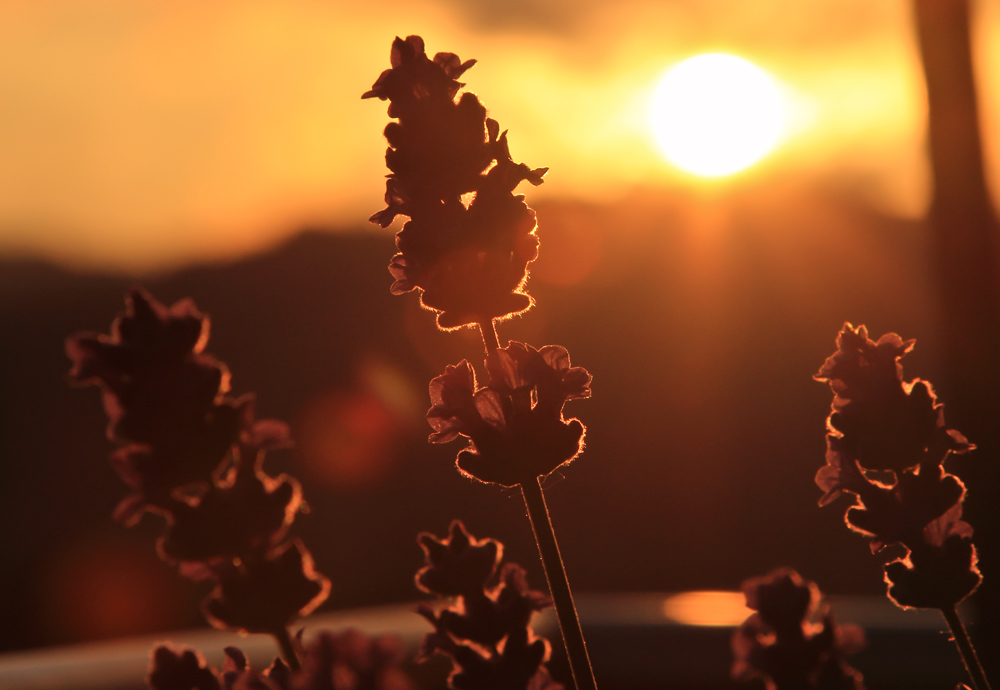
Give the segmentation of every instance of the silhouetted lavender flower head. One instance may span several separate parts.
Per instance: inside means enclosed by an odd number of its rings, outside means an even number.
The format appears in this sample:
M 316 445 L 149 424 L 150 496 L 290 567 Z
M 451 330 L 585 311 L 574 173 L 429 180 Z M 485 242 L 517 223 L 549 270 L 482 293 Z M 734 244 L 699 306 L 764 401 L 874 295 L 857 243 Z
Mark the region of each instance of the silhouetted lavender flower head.
M 795 571 L 782 568 L 771 572 L 766 576 L 747 580 L 742 585 L 747 607 L 756 611 L 735 632 L 732 641 L 734 657 L 732 676 L 738 680 L 762 679 L 770 690 L 863 690 L 862 676 L 843 659 L 863 646 L 863 633 L 855 626 L 838 626 L 828 611 L 821 608 L 819 590 L 814 583 L 804 581 Z
M 178 651 L 167 645 L 160 645 L 154 649 L 149 671 L 147 675 L 147 684 L 151 690 L 221 690 L 219 680 L 216 674 L 205 662 L 200 653 L 187 649 Z
M 815 612 L 820 602 L 820 592 L 815 583 L 803 581 L 797 572 L 787 569 L 778 569 L 761 578 L 752 578 L 742 582 L 741 589 L 745 597 L 747 607 L 756 611 L 763 622 L 781 636 L 799 633 L 803 622 Z
M 528 588 L 525 571 L 516 563 L 506 563 L 500 571 L 499 582 L 495 587 L 483 587 L 464 596 L 464 609 L 460 612 L 444 608 L 438 615 L 443 626 L 456 636 L 486 646 L 495 646 L 510 635 L 517 637 L 524 636 L 533 614 L 552 606 L 550 598 L 542 593 Z
M 522 313 L 532 305 L 526 292 L 527 264 L 536 258 L 538 245 L 534 212 L 513 191 L 522 180 L 538 186 L 547 168 L 532 169 L 512 161 L 505 132 L 501 133 L 497 122 L 486 117 L 486 109 L 471 92 L 456 98 L 463 84 L 456 79 L 475 63 L 444 52 L 428 59 L 420 36 L 393 41 L 389 68 L 363 96 L 390 100 L 388 115 L 399 120 L 386 126 L 386 163 L 391 172 L 386 183 L 386 208 L 372 216 L 371 221 L 388 228 L 397 214 L 411 218 L 397 235 L 398 254 L 390 261 L 394 295 L 420 289 L 422 305 L 438 313 L 438 326 L 447 329 Z
M 262 672 L 258 672 L 250 667 L 247 658 L 240 649 L 231 646 L 224 649 L 225 659 L 222 670 L 218 675 L 220 680 L 221 690 L 291 690 L 292 673 L 286 664 L 279 658 L 275 658 L 271 666 Z
M 297 617 L 307 615 L 327 598 L 330 587 L 329 580 L 315 570 L 311 555 L 300 541 L 294 540 L 262 558 L 228 563 L 218 573 L 218 583 L 214 591 L 203 603 L 204 613 L 213 626 L 250 632 L 273 633 L 283 630 Z
M 302 502 L 300 484 L 288 474 L 270 478 L 260 467 L 257 448 L 241 444 L 233 466 L 220 481 L 213 482 L 197 501 L 180 500 L 171 505 L 167 532 L 158 545 L 164 559 L 175 561 L 205 561 L 237 558 L 246 559 L 256 552 L 268 550 L 283 538 Z
M 441 539 L 426 531 L 418 535 L 418 543 L 424 552 L 427 564 L 416 574 L 416 585 L 423 591 L 445 597 L 461 595 L 482 590 L 487 582 L 493 575 L 502 557 L 502 544 L 494 539 L 476 539 L 466 531 L 462 522 L 457 519 L 451 523 L 448 537 Z
M 369 636 L 352 628 L 339 633 L 322 632 L 308 644 L 296 643 L 303 661 L 303 669 L 295 673 L 279 658 L 275 658 L 271 666 L 262 672 L 252 669 L 242 651 L 234 647 L 226 647 L 224 667 L 218 672 L 207 666 L 199 654 L 190 650 L 177 651 L 164 644 L 154 650 L 147 681 L 151 690 L 415 690 L 413 682 L 401 667 L 402 647 L 398 639 L 390 635 Z
M 982 578 L 977 565 L 978 558 L 971 540 L 973 530 L 969 524 L 959 519 L 962 506 L 958 502 L 952 509 L 926 526 L 922 532 L 922 541 L 902 542 L 911 550 L 906 557 L 885 565 L 885 578 L 888 585 L 888 596 L 901 607 L 946 609 L 959 603 L 977 588 Z
M 444 374 L 432 380 L 429 387 L 432 406 L 426 416 L 434 431 L 428 439 L 435 443 L 449 442 L 461 435 L 470 438 L 471 446 L 458 454 L 457 467 L 465 474 L 484 482 L 510 486 L 533 481 L 574 460 L 583 449 L 584 425 L 577 419 L 564 420 L 562 407 L 569 399 L 590 397 L 591 376 L 584 368 L 571 366 L 568 351 L 560 346 L 547 346 L 537 350 L 529 345 L 512 341 L 507 347 L 490 352 L 486 364 L 491 383 L 478 388 L 474 370 L 467 361 L 448 366 Z
M 943 464 L 950 453 L 964 453 L 974 448 L 961 433 L 945 426 L 943 410 L 928 382 L 920 380 L 904 382 L 900 358 L 912 350 L 914 343 L 890 333 L 872 342 L 865 327 L 846 324 L 837 337 L 837 352 L 826 360 L 815 379 L 829 383 L 835 395 L 828 424 L 826 464 L 817 472 L 816 483 L 824 492 L 819 505 L 827 505 L 846 493 L 855 498 L 845 515 L 846 525 L 870 539 L 873 552 L 892 544 L 903 544 L 908 554 L 884 567 L 890 597 L 902 607 L 950 608 L 974 590 L 981 580 L 971 539 L 972 528 L 960 519 L 966 490 L 961 480 L 945 471 Z M 872 470 L 890 474 L 888 483 L 872 478 Z
M 126 295 L 126 311 L 113 322 L 110 335 L 78 334 L 67 339 L 66 352 L 74 364 L 69 377 L 77 383 L 101 385 L 104 392 L 104 405 L 109 417 L 108 437 L 125 446 L 113 456 L 113 464 L 126 482 L 141 493 L 146 501 L 161 505 L 177 487 L 208 480 L 239 436 L 245 402 L 228 399 L 229 373 L 225 365 L 203 352 L 209 333 L 209 322 L 189 300 L 181 301 L 167 308 L 137 287 Z
M 168 645 L 160 645 L 154 650 L 146 683 L 153 690 L 291 690 L 288 668 L 277 658 L 270 668 L 261 673 L 250 668 L 242 651 L 234 647 L 225 647 L 225 662 L 221 671 L 217 672 L 206 664 L 200 654 L 191 650 L 176 651 Z
M 415 690 L 413 680 L 399 667 L 403 657 L 403 649 L 399 639 L 391 635 L 369 636 L 355 629 L 348 629 L 338 633 L 323 631 L 310 643 L 302 646 L 301 652 L 303 667 L 301 672 L 293 677 L 289 690 Z
M 453 53 L 437 53 L 432 61 L 426 57 L 423 39 L 418 36 L 408 36 L 405 40 L 395 37 L 390 52 L 390 68 L 382 72 L 370 91 L 363 94 L 362 98 L 376 97 L 390 101 L 389 116 L 395 118 L 403 116 L 420 107 L 421 102 L 433 104 L 443 99 L 453 99 L 464 85 L 456 79 L 476 63 L 474 59 L 463 62 Z
M 187 300 L 166 308 L 140 289 L 128 292 L 126 312 L 114 321 L 110 335 L 78 334 L 67 339 L 67 352 L 73 361 L 72 380 L 101 385 L 110 421 L 109 437 L 121 447 L 112 455 L 112 464 L 135 493 L 120 501 L 114 517 L 132 525 L 149 509 L 165 518 L 166 531 L 157 544 L 161 559 L 177 564 L 182 576 L 214 584 L 214 591 L 203 601 L 203 612 L 213 625 L 242 631 L 275 634 L 286 653 L 290 653 L 286 626 L 297 616 L 306 615 L 326 599 L 331 584 L 315 570 L 310 554 L 299 541 L 284 541 L 303 500 L 298 482 L 287 474 L 272 478 L 263 469 L 266 451 L 290 445 L 288 426 L 276 420 L 256 420 L 253 396 L 230 399 L 227 366 L 204 353 L 210 322 Z M 250 670 L 240 650 L 228 649 L 226 667 L 218 677 L 192 652 L 179 653 L 163 646 L 155 652 L 149 682 L 161 690 L 236 689 L 289 690 L 290 668 L 277 661 L 265 675 Z
M 511 563 L 503 565 L 496 586 L 489 585 L 502 552 L 502 544 L 492 539 L 477 540 L 467 532 L 460 521 L 453 521 L 449 537 L 441 540 L 425 532 L 418 539 L 428 564 L 417 573 L 417 587 L 442 597 L 456 597 L 454 603 L 438 610 L 429 605 L 422 605 L 417 611 L 435 628 L 425 638 L 418 656 L 419 661 L 439 652 L 450 656 L 455 664 L 448 685 L 457 690 L 561 690 L 562 686 L 551 680 L 544 665 L 551 651 L 546 640 L 536 637 L 530 627 L 530 620 L 535 613 L 551 606 L 551 600 L 543 593 L 529 589 L 523 568 Z
M 832 412 L 828 420 L 829 428 L 840 439 L 836 451 L 851 460 L 857 460 L 865 469 L 901 471 L 923 463 L 942 461 L 947 451 L 964 452 L 971 447 L 958 431 L 947 429 L 944 424 L 943 405 L 939 404 L 929 383 L 918 379 L 908 383 L 903 382 L 903 370 L 899 359 L 913 349 L 915 340 L 904 341 L 895 333 L 886 334 L 876 342 L 869 340 L 865 326 L 853 327 L 846 323 L 837 338 L 838 351 L 828 358 L 814 378 L 830 383 L 835 395 Z

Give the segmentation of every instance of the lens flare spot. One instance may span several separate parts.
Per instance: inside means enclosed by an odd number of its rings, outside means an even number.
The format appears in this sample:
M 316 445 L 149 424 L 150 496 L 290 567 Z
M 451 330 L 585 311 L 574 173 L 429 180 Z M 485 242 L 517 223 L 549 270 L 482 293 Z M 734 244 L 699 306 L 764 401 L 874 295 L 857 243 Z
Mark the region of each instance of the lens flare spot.
M 295 432 L 296 442 L 302 464 L 311 481 L 317 481 L 336 489 L 350 489 L 375 484 L 389 472 L 392 456 L 390 451 L 394 437 L 395 418 L 390 409 L 372 392 L 331 392 L 314 399 L 303 408 Z
M 422 423 L 426 406 L 420 395 L 420 391 L 406 375 L 396 368 L 374 357 L 367 357 L 358 364 L 355 371 L 355 383 L 350 390 L 329 390 L 308 401 L 298 414 L 294 432 L 300 460 L 310 479 L 338 489 L 353 489 L 378 483 L 390 472 L 398 455 L 398 441 Z
M 422 430 L 427 403 L 423 386 L 417 387 L 409 377 L 397 368 L 380 359 L 368 358 L 359 365 L 358 372 L 359 385 L 379 399 L 396 418 L 398 424 L 410 427 L 419 425 Z
M 43 618 L 55 637 L 80 640 L 99 639 L 139 634 L 176 627 L 185 623 L 184 606 L 174 575 L 167 566 L 158 560 L 151 548 L 124 540 L 118 541 L 85 541 L 61 553 L 40 581 L 43 599 Z

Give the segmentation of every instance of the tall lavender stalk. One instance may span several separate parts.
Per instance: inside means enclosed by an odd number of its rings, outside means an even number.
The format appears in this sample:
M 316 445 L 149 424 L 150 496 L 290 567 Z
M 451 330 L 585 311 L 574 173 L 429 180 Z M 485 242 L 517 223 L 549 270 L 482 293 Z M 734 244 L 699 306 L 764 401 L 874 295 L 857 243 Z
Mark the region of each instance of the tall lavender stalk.
M 427 57 L 421 37 L 411 36 L 393 41 L 389 68 L 362 97 L 388 100 L 391 121 L 386 128 L 388 177 L 384 208 L 370 219 L 387 228 L 398 214 L 410 217 L 396 236 L 397 252 L 390 264 L 394 295 L 418 289 L 422 306 L 436 313 L 438 326 L 445 330 L 474 326 L 480 329 L 486 353 L 484 384 L 478 383 L 473 366 L 464 360 L 430 382 L 432 442 L 443 443 L 464 435 L 469 443 L 456 459 L 459 472 L 483 482 L 521 488 L 557 613 L 577 690 L 597 690 L 584 640 L 540 484 L 545 476 L 576 458 L 583 449 L 584 425 L 576 419 L 566 420 L 561 413 L 566 400 L 590 396 L 590 376 L 583 368 L 571 366 L 567 349 L 556 346 L 537 348 L 514 341 L 502 347 L 495 323 L 528 310 L 533 302 L 526 289 L 527 265 L 537 257 L 538 243 L 535 214 L 513 190 L 523 181 L 539 185 L 547 168 L 532 169 L 511 159 L 506 136 L 473 93 L 463 92 L 458 78 L 474 64 L 448 52 Z
M 263 468 L 266 450 L 288 444 L 288 429 L 282 421 L 254 419 L 252 396 L 231 397 L 227 365 L 204 352 L 209 336 L 209 320 L 188 299 L 166 307 L 138 288 L 126 295 L 126 310 L 112 324 L 110 334 L 77 333 L 67 340 L 67 352 L 74 364 L 69 378 L 80 384 L 101 386 L 109 417 L 108 436 L 120 447 L 112 456 L 113 465 L 133 493 L 121 501 L 114 516 L 131 526 L 149 512 L 165 519 L 165 530 L 157 545 L 160 556 L 187 577 L 215 585 L 202 606 L 212 625 L 245 633 L 262 632 L 274 636 L 282 653 L 265 671 L 254 671 L 239 648 L 226 647 L 226 662 L 220 671 L 210 668 L 198 652 L 160 644 L 153 650 L 147 682 L 151 690 L 229 690 L 237 687 L 264 690 L 415 690 L 412 680 L 401 670 L 402 646 L 391 636 L 370 637 L 352 628 L 338 633 L 320 632 L 310 644 L 290 635 L 287 626 L 325 601 L 330 581 L 314 570 L 311 558 L 301 541 L 288 538 L 289 529 L 302 504 L 300 484 L 289 475 L 269 476 Z
M 917 379 L 905 383 L 900 359 L 915 345 L 890 332 L 873 342 L 864 326 L 844 325 L 837 338 L 837 351 L 826 360 L 815 379 L 829 383 L 835 395 L 828 421 L 826 464 L 817 473 L 816 482 L 824 492 L 819 505 L 827 505 L 846 493 L 854 497 L 844 516 L 848 527 L 868 538 L 874 554 L 895 543 L 905 548 L 906 555 L 884 565 L 889 598 L 902 608 L 928 608 L 940 610 L 947 621 L 976 690 L 990 689 L 985 674 L 955 608 L 978 587 L 981 579 L 970 525 L 961 519 L 966 490 L 960 478 L 946 472 L 943 465 L 950 455 L 975 449 L 960 432 L 945 426 L 943 409 L 929 382 Z
M 205 615 L 215 627 L 273 635 L 289 668 L 298 670 L 299 660 L 287 627 L 298 616 L 307 614 L 327 598 L 330 583 L 314 569 L 310 554 L 301 541 L 288 539 L 288 531 L 302 503 L 300 485 L 290 475 L 269 476 L 264 469 L 265 451 L 288 444 L 288 429 L 281 421 L 255 419 L 252 395 L 236 398 L 230 395 L 228 367 L 203 351 L 209 339 L 209 320 L 188 300 L 165 307 L 139 288 L 126 295 L 126 310 L 112 323 L 110 335 L 79 333 L 67 339 L 66 350 L 74 365 L 69 378 L 79 384 L 100 386 L 109 417 L 108 436 L 118 446 L 111 463 L 133 492 L 119 503 L 114 517 L 131 526 L 148 512 L 163 517 L 166 528 L 158 543 L 159 556 L 188 578 L 213 584 L 213 592 L 202 602 Z M 190 658 L 164 651 L 156 657 L 172 668 L 198 669 Z

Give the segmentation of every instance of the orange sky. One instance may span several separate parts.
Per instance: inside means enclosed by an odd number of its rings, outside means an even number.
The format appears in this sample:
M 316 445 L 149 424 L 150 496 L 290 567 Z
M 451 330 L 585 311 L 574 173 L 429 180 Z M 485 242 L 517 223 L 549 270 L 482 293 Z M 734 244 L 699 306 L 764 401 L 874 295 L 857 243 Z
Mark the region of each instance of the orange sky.
M 552 168 L 545 185 L 531 192 L 533 200 L 545 195 L 614 198 L 636 185 L 693 184 L 670 169 L 656 151 L 646 120 L 647 103 L 658 76 L 672 63 L 698 52 L 726 50 L 755 61 L 782 79 L 795 94 L 796 128 L 786 146 L 746 175 L 838 179 L 893 213 L 920 214 L 926 201 L 922 92 L 906 1 L 900 0 L 659 0 L 508 2 L 453 0 L 350 3 L 328 0 L 3 0 L 0 11 L 0 255 L 39 254 L 64 262 L 95 267 L 153 268 L 263 248 L 302 224 L 358 225 L 380 206 L 383 189 L 385 104 L 359 98 L 387 64 L 392 36 L 421 33 L 430 53 L 445 49 L 480 61 L 465 79 L 510 134 L 514 159 Z M 980 2 L 980 82 L 1000 69 L 1000 0 Z M 1000 91 L 983 92 L 985 121 L 1000 121 Z M 987 131 L 994 161 L 1000 160 L 1000 143 Z

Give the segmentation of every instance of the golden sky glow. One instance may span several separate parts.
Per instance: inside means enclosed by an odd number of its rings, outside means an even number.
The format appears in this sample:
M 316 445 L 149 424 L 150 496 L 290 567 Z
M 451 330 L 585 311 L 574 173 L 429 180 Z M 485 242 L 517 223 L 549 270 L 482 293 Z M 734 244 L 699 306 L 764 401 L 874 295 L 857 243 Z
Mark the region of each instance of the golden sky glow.
M 85 265 L 147 268 L 259 249 L 304 224 L 357 226 L 380 207 L 383 192 L 385 104 L 359 99 L 388 63 L 389 46 L 394 35 L 422 34 L 430 52 L 444 50 L 480 60 L 465 79 L 509 133 L 514 159 L 552 170 L 533 197 L 614 198 L 637 186 L 692 183 L 660 157 L 648 119 L 649 101 L 666 67 L 702 52 L 730 52 L 757 63 L 788 87 L 792 121 L 783 146 L 754 168 L 754 174 L 841 179 L 888 211 L 913 215 L 923 212 L 927 185 L 922 143 L 923 93 L 905 0 L 762 0 L 751 4 L 737 0 L 590 2 L 546 4 L 546 11 L 527 3 L 400 0 L 391 2 L 344 3 L 315 0 L 221 0 L 216 2 L 129 0 L 6 0 L 0 11 L 0 253 L 34 253 Z M 998 2 L 982 2 L 979 46 L 982 84 L 1000 84 L 983 73 L 1000 67 Z M 998 121 L 1000 89 L 984 90 L 984 119 Z M 997 132 L 986 132 L 992 152 L 1000 153 Z

